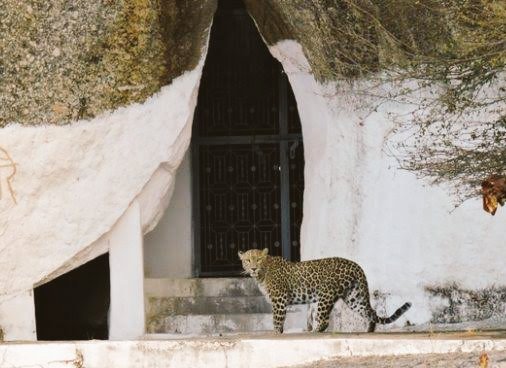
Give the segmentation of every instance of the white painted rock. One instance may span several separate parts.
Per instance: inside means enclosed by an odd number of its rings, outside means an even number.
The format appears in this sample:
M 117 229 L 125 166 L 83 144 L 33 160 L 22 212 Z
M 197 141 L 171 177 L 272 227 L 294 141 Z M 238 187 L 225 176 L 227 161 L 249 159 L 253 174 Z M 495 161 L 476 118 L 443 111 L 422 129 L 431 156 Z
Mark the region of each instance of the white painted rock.
M 27 298 L 32 287 L 59 268 L 72 269 L 106 251 L 103 246 L 92 246 L 98 239 L 109 231 L 135 198 L 140 202 L 142 227 L 146 232 L 153 227 L 167 205 L 174 179 L 175 172 L 189 144 L 194 110 L 203 61 L 201 61 L 196 69 L 177 78 L 168 86 L 142 104 L 134 104 L 100 116 L 88 121 L 80 121 L 64 126 L 41 126 L 29 127 L 12 124 L 0 130 L 0 181 L 2 191 L 0 201 L 0 324 L 9 335 L 9 321 L 2 309 L 11 304 L 12 297 L 19 294 Z

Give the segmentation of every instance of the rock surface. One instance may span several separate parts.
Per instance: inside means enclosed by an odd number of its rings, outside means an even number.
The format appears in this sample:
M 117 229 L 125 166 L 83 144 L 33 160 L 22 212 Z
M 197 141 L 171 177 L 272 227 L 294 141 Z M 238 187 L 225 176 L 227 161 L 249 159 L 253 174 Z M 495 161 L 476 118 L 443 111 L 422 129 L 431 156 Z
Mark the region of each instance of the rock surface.
M 331 0 L 317 0 L 313 1 L 297 0 L 278 1 L 274 0 L 259 1 L 255 0 L 245 0 L 248 9 L 255 20 L 264 38 L 269 45 L 273 45 L 277 42 L 286 39 L 296 40 L 301 46 L 315 76 L 320 80 L 346 79 L 373 72 L 394 62 L 398 62 L 407 57 L 407 50 L 428 54 L 433 53 L 450 38 L 448 24 L 436 10 L 437 6 L 432 2 L 433 8 L 424 3 L 408 1 L 388 1 L 366 0 L 353 1 Z M 405 24 L 404 19 L 410 19 Z
M 85 1 L 4 0 L 0 8 L 0 107 L 0 127 L 14 122 L 27 125 L 52 124 L 64 124 L 80 119 L 94 117 L 105 111 L 136 102 L 142 102 L 183 73 L 194 69 L 201 57 L 201 50 L 206 40 L 206 29 L 210 24 L 216 5 L 216 0 L 165 1 L 149 0 L 135 0 L 118 2 L 109 0 Z

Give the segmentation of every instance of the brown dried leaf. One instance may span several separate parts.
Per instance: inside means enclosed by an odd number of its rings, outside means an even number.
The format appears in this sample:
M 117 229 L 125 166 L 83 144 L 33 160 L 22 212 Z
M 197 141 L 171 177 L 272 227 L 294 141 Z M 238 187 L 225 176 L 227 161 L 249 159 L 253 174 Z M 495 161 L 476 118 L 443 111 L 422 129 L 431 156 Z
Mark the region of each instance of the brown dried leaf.
M 488 357 L 487 353 L 483 352 L 480 357 L 480 363 L 479 368 L 488 368 L 489 357 Z
M 502 207 L 506 202 L 506 177 L 502 176 L 495 175 L 491 176 L 484 181 L 482 183 L 483 209 L 494 216 L 497 209 L 499 203 Z

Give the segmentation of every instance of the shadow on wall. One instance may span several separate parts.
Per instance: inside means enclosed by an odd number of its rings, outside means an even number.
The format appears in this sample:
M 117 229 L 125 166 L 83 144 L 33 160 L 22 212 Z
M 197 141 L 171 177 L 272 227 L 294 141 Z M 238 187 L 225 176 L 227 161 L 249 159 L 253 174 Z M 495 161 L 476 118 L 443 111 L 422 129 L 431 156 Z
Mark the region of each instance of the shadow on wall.
M 73 340 L 108 339 L 108 314 L 110 299 L 109 255 L 105 254 L 53 280 L 34 289 L 37 336 L 37 340 Z

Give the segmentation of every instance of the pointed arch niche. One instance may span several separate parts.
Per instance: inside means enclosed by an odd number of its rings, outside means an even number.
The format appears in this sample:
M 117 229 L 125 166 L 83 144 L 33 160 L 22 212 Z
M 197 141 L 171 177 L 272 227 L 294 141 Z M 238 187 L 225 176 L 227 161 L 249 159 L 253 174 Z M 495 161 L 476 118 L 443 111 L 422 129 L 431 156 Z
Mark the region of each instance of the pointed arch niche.
M 219 0 L 211 32 L 209 48 L 202 76 L 193 126 L 191 147 L 178 170 L 174 192 L 169 206 L 156 228 L 145 236 L 144 243 L 146 277 L 151 278 L 207 276 L 237 276 L 240 269 L 237 250 L 268 247 L 271 254 L 280 255 L 293 260 L 300 260 L 300 237 L 304 184 L 304 154 L 300 121 L 293 92 L 281 65 L 270 53 L 241 0 Z

